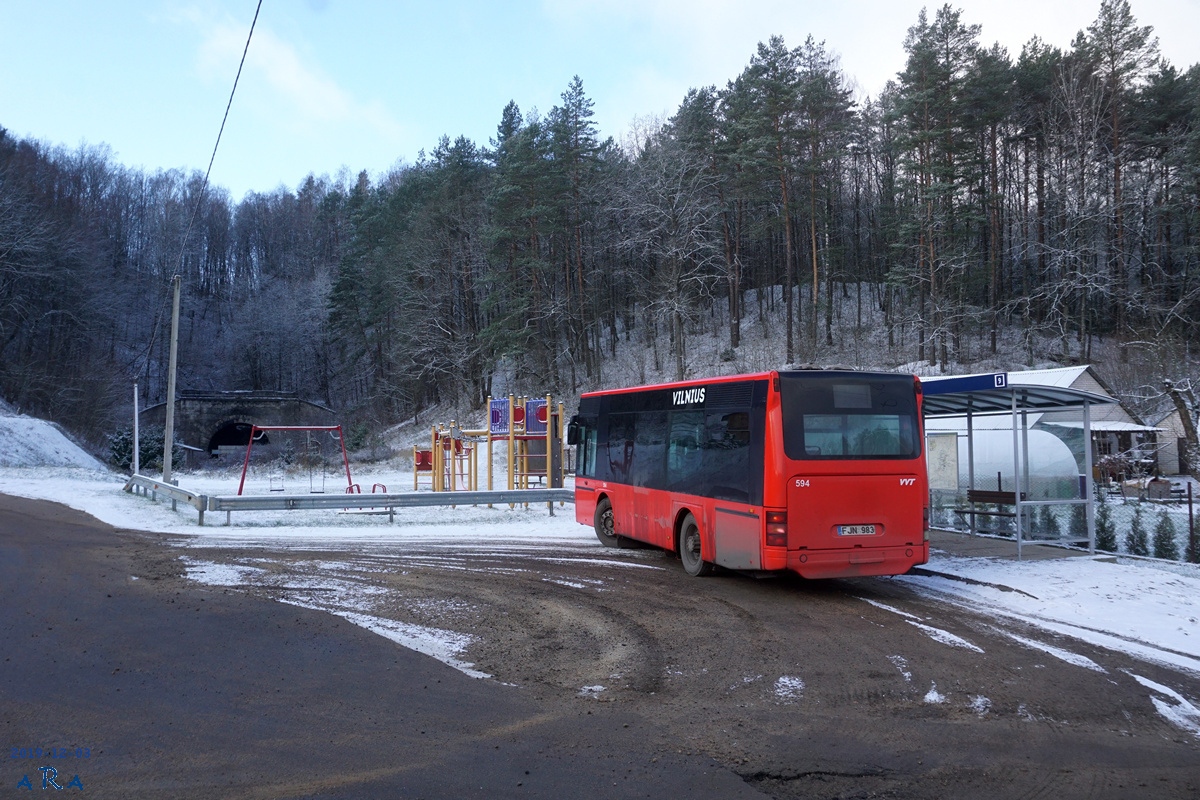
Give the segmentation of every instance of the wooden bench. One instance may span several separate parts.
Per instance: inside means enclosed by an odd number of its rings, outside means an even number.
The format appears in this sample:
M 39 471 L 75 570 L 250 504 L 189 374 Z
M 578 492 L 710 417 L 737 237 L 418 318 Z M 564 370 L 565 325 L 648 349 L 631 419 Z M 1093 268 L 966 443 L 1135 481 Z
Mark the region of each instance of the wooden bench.
M 1008 491 L 969 489 L 966 494 L 967 503 L 982 503 L 1000 505 L 1015 505 L 1017 501 L 1016 491 Z M 1026 495 L 1022 492 L 1021 497 L 1022 501 L 1027 500 Z
M 1000 506 L 1004 505 L 1013 506 L 1017 503 L 1016 491 L 969 489 L 966 494 L 968 502 L 974 504 L 988 504 Z M 988 517 L 1015 518 L 1015 511 L 992 511 L 972 508 L 952 508 L 953 513 L 965 519 L 970 516 L 972 524 L 975 518 L 979 516 Z M 1022 502 L 1026 499 L 1026 495 L 1022 492 L 1021 497 Z

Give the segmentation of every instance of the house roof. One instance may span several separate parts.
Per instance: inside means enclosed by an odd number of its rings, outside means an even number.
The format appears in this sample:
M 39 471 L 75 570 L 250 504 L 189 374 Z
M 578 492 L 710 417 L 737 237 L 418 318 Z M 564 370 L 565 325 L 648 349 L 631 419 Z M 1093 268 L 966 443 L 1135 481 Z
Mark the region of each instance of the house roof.
M 1092 420 L 1089 426 L 1092 431 L 1133 432 L 1158 431 L 1165 430 L 1160 427 L 1150 426 L 1114 420 Z M 1082 428 L 1082 421 L 1045 421 L 1044 425 L 1049 425 L 1070 428 Z

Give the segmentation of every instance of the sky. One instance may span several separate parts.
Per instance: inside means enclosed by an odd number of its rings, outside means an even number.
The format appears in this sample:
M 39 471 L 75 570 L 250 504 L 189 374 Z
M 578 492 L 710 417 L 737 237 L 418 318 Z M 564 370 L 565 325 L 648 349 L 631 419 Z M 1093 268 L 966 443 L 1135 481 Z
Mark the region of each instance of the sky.
M 409 2 L 405 0 L 264 0 L 210 179 L 239 200 L 247 193 L 297 187 L 307 175 L 355 174 L 365 168 L 374 178 L 435 148 L 442 135 L 488 145 L 507 102 L 544 114 L 557 104 L 573 76 L 580 76 L 601 134 L 621 141 L 636 126 L 668 117 L 691 87 L 726 84 L 746 67 L 758 43 L 778 34 L 793 48 L 810 35 L 841 56 L 842 67 L 863 97 L 877 94 L 904 64 L 903 37 L 926 5 L 932 17 L 939 4 L 907 0 L 739 0 L 542 0 Z M 106 145 L 115 162 L 151 172 L 168 169 L 203 170 L 208 166 L 258 0 L 0 0 L 0 125 L 14 135 L 69 148 Z M 1096 17 L 1100 0 L 960 0 L 964 23 L 982 25 L 981 44 L 1001 43 L 1015 57 L 1032 35 L 1063 48 Z M 1181 69 L 1200 61 L 1200 0 L 1130 0 L 1137 22 L 1154 27 L 1163 54 Z

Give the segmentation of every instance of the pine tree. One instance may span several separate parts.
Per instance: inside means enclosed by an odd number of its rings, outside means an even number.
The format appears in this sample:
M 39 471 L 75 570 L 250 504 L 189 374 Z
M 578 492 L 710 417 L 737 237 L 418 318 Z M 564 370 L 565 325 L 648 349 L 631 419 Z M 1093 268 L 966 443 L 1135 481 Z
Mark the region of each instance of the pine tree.
M 809 316 L 810 340 L 816 342 L 819 310 L 820 265 L 823 260 L 825 268 L 826 310 L 825 336 L 827 345 L 833 345 L 833 266 L 830 255 L 833 200 L 832 185 L 835 181 L 834 163 L 846 152 L 848 130 L 853 119 L 851 93 L 838 66 L 837 56 L 826 50 L 824 42 L 817 43 L 811 35 L 797 51 L 800 85 L 798 104 L 802 120 L 807 156 L 802 166 L 802 172 L 807 174 L 809 228 L 808 232 L 812 282 L 812 312 Z
M 1157 38 L 1153 36 L 1151 26 L 1138 26 L 1132 14 L 1128 0 L 1102 0 L 1098 17 L 1088 28 L 1088 46 L 1095 61 L 1098 76 L 1104 85 L 1108 109 L 1111 149 L 1111 185 L 1114 228 L 1114 248 L 1117 261 L 1117 278 L 1120 283 L 1126 280 L 1125 245 L 1123 241 L 1125 228 L 1122 192 L 1124 182 L 1122 173 L 1124 145 L 1123 138 L 1126 119 L 1132 107 L 1132 87 L 1158 64 L 1159 60 Z M 1122 321 L 1123 305 L 1118 303 L 1118 322 Z
M 1197 547 L 1196 538 L 1189 532 L 1187 539 L 1187 544 L 1185 550 L 1184 559 L 1190 563 L 1200 563 L 1200 547 Z
M 1173 522 L 1167 512 L 1163 509 L 1156 526 L 1153 541 L 1153 554 L 1155 558 L 1174 560 L 1179 560 L 1179 553 L 1176 541 L 1176 530 Z
M 1050 506 L 1043 505 L 1040 509 L 1038 523 L 1038 531 L 1044 538 L 1053 539 L 1057 539 L 1061 538 L 1061 529 L 1059 523 Z
M 1150 552 L 1148 538 L 1144 525 L 1141 506 L 1137 504 L 1130 529 L 1126 536 L 1125 543 L 1125 548 L 1128 554 L 1138 556 L 1148 556 Z
M 793 289 L 796 281 L 792 221 L 792 186 L 796 160 L 803 145 L 804 132 L 797 111 L 800 89 L 799 54 L 787 48 L 782 37 L 772 36 L 767 44 L 760 43 L 748 67 L 728 88 L 730 104 L 747 112 L 741 121 L 744 134 L 737 157 L 747 170 L 757 174 L 762 181 L 778 188 L 777 217 L 783 228 L 784 269 L 783 292 L 786 311 L 785 359 L 789 364 L 795 360 Z
M 964 25 L 961 12 L 945 4 L 930 23 L 923 9 L 916 25 L 910 27 L 904 45 L 908 56 L 904 70 L 899 73 L 900 91 L 899 110 L 903 124 L 902 142 L 905 162 L 905 186 L 911 197 L 908 210 L 909 244 L 914 263 L 912 277 L 917 287 L 918 357 L 933 365 L 948 362 L 950 333 L 956 326 L 950 311 L 963 290 L 961 269 L 952 268 L 955 253 L 965 245 L 955 235 L 965 228 L 958 219 L 965 214 L 961 204 L 974 177 L 966 175 L 972 162 L 968 155 L 972 143 L 966 124 L 968 78 L 977 70 L 979 25 Z
M 1109 504 L 1101 501 L 1097 510 L 1096 523 L 1096 549 L 1108 552 L 1117 552 L 1118 544 Z
M 1069 535 L 1072 540 L 1079 541 L 1083 541 L 1088 538 L 1086 512 L 1085 507 L 1081 504 L 1071 506 L 1069 525 Z

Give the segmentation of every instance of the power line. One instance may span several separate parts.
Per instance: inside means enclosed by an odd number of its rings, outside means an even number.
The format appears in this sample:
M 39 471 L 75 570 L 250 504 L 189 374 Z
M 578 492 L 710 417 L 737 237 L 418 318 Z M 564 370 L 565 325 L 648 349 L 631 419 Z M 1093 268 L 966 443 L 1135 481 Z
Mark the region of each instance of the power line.
M 249 46 L 261 7 L 263 0 L 258 0 L 255 13 L 223 117 L 206 172 L 191 216 L 182 238 L 180 248 L 179 270 L 182 274 L 187 240 L 201 206 L 215 158 L 241 75 Z M 150 341 L 146 348 L 145 355 L 146 363 L 148 364 L 159 328 L 169 292 L 159 308 L 152 331 Z
M 262 4 L 262 0 L 258 0 L 255 14 L 250 29 L 222 121 L 205 176 L 190 219 L 181 243 L 180 264 L 180 272 L 182 272 L 183 262 L 186 251 L 186 242 L 198 214 L 209 179 L 211 171 L 240 77 L 253 33 Z

